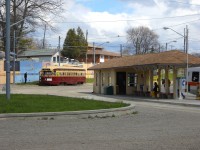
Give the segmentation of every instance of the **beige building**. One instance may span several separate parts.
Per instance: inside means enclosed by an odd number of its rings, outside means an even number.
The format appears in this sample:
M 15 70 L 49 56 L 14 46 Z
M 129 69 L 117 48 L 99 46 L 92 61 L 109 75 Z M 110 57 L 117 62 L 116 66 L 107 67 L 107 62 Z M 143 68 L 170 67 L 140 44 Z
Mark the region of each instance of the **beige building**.
M 4 69 L 4 60 L 2 60 L 4 59 L 0 60 L 0 85 L 3 84 L 7 83 L 6 82 L 6 71 Z M 10 71 L 10 83 L 13 83 L 13 71 Z M 15 73 L 17 74 L 20 72 L 16 71 Z
M 88 69 L 90 70 L 94 70 L 94 78 L 95 80 L 93 88 L 94 93 L 105 94 L 105 90 L 107 86 L 111 86 L 113 89 L 113 94 L 117 95 L 120 94 L 126 95 L 145 96 L 150 96 L 150 93 L 153 88 L 153 83 L 157 82 L 160 88 L 164 88 L 164 90 L 160 92 L 160 97 L 166 97 L 177 98 L 178 93 L 177 91 L 178 87 L 179 89 L 177 81 L 178 77 L 185 76 L 183 70 L 183 69 L 187 67 L 187 59 L 188 61 L 188 67 L 200 66 L 200 58 L 194 56 L 189 54 L 184 53 L 180 51 L 175 50 L 173 51 L 169 51 L 158 53 L 153 53 L 140 55 L 128 56 L 120 58 L 113 59 L 101 64 L 96 65 Z M 163 86 L 163 79 L 166 82 Z

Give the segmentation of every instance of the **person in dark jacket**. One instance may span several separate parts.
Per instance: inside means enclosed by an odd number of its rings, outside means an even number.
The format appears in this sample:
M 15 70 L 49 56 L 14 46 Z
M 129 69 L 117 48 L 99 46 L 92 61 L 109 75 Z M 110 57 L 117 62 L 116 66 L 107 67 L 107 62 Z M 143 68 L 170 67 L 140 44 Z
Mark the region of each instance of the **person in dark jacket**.
M 158 98 L 159 87 L 157 83 L 157 82 L 154 82 L 153 93 L 154 91 L 155 98 L 159 99 Z
M 25 84 L 27 81 L 27 71 L 24 75 Z

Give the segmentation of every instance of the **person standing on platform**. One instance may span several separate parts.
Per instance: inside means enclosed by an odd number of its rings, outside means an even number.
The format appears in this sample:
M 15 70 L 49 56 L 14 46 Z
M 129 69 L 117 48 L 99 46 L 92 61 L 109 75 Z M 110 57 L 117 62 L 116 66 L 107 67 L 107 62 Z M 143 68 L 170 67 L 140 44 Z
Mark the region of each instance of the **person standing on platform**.
M 24 80 L 26 84 L 27 81 L 27 71 L 24 75 Z
M 153 93 L 154 91 L 155 98 L 159 99 L 158 98 L 159 87 L 157 83 L 157 82 L 154 82 Z

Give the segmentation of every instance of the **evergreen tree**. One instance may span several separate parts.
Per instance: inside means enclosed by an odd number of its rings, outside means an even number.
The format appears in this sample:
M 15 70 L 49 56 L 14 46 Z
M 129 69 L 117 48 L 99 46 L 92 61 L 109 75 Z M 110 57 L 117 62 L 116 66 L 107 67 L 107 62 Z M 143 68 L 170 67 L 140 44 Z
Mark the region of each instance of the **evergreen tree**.
M 62 55 L 65 57 L 76 59 L 85 55 L 87 50 L 87 42 L 85 38 L 84 34 L 81 28 L 79 26 L 76 31 L 73 27 L 73 29 L 69 29 L 66 36 L 63 46 Z

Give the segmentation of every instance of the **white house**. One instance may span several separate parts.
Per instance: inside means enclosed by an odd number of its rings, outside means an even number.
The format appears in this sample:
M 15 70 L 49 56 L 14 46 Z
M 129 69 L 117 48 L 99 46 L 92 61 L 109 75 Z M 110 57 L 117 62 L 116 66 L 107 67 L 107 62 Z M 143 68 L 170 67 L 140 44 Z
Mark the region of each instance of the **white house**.
M 43 49 L 39 50 L 29 50 L 21 51 L 17 54 L 17 58 L 21 60 L 26 59 L 31 59 L 42 62 L 46 62 L 57 63 L 59 62 L 59 51 L 56 49 Z M 63 58 L 60 58 L 60 61 L 63 61 Z

